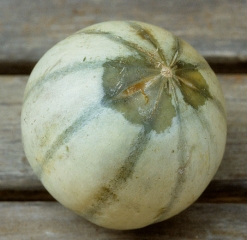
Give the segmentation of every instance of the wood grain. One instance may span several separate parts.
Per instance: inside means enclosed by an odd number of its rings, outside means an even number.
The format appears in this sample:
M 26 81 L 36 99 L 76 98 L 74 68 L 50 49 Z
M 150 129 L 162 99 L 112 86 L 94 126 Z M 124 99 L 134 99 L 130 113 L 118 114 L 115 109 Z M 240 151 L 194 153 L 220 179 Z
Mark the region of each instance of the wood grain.
M 0 124 L 0 189 L 10 188 L 12 189 L 19 188 L 28 189 L 32 188 L 36 189 L 41 187 L 40 183 L 34 174 L 29 165 L 26 159 L 24 154 L 21 140 L 20 121 L 21 107 L 23 94 L 27 79 L 27 77 L 18 77 L 0 76 L 0 115 L 1 119 Z
M 39 181 L 34 174 L 28 163 L 23 151 L 21 140 L 20 123 L 20 118 L 22 98 L 25 86 L 27 80 L 27 76 L 0 76 L 0 114 L 1 118 L 0 127 L 0 190 L 4 196 L 4 190 L 13 195 L 13 191 L 44 191 L 44 189 Z M 233 185 L 237 182 L 241 180 L 247 179 L 247 164 L 246 166 L 247 155 L 247 75 L 219 75 L 219 76 L 226 99 L 228 115 L 228 135 L 225 155 L 221 165 L 214 179 L 216 181 L 222 180 L 227 181 L 234 181 Z M 239 192 L 240 197 L 246 193 L 246 185 L 243 186 Z M 47 195 L 43 198 L 50 199 Z M 14 200 L 10 197 L 6 199 Z M 223 183 L 224 187 L 226 182 Z M 22 197 L 16 198 L 21 199 Z
M 27 202 L 23 203 L 15 202 L 11 203 L 7 202 L 0 202 L 0 240 L 38 239 L 57 239 L 61 240 L 74 239 L 72 240 L 80 239 L 87 240 L 91 239 L 104 240 L 127 240 L 131 239 L 136 240 L 146 240 L 150 239 L 154 240 L 169 239 L 169 240 L 204 239 L 242 240 L 247 239 L 247 205 L 239 204 L 226 204 L 222 205 L 214 204 L 195 204 L 180 214 L 166 221 L 146 227 L 142 229 L 127 231 L 115 231 L 102 228 L 95 225 L 74 214 L 59 204 L 54 202 Z
M 0 23 L 0 73 L 17 73 L 21 74 L 29 72 L 40 57 L 52 46 L 59 41 L 71 34 L 85 27 L 98 22 L 113 20 L 137 20 L 146 22 L 157 25 L 166 29 L 187 41 L 193 46 L 213 64 L 228 63 L 235 65 L 235 69 L 240 63 L 242 69 L 247 66 L 247 0 L 210 0 L 206 1 L 202 0 L 180 0 L 166 1 L 154 0 L 150 1 L 146 0 L 65 0 L 46 0 L 40 1 L 26 0 L 22 0 L 20 5 L 20 0 L 0 0 L 0 14 L 1 18 Z M 233 66 L 228 64 L 229 67 Z
M 246 165 L 247 157 L 247 75 L 219 75 L 220 82 L 225 96 L 227 109 L 227 114 L 228 132 L 226 148 L 224 157 L 221 165 L 214 179 L 220 180 L 237 179 L 247 179 L 247 163 Z

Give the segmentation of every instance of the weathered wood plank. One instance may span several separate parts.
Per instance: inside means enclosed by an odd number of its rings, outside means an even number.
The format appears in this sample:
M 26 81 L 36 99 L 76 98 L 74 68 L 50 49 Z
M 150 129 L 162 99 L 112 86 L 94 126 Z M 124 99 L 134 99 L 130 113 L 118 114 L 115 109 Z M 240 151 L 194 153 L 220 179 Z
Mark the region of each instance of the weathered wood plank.
M 27 77 L 2 76 L 0 79 L 0 114 L 1 118 L 0 125 L 0 191 L 7 191 L 11 190 L 16 191 L 24 190 L 28 191 L 33 190 L 43 190 L 43 188 L 31 169 L 25 157 L 22 149 L 20 129 L 20 117 L 22 97 L 26 82 Z M 228 112 L 228 137 L 225 155 L 222 163 L 214 179 L 215 181 L 222 180 L 227 181 L 231 180 L 235 183 L 241 180 L 247 180 L 247 163 L 246 165 L 247 156 L 247 75 L 219 75 L 220 80 L 225 94 Z M 247 188 L 243 187 L 241 193 L 244 194 Z
M 247 163 L 246 165 L 247 157 L 247 75 L 219 75 L 219 77 L 225 97 L 226 101 L 228 120 L 228 134 L 226 147 L 225 154 L 223 161 L 214 179 L 220 180 L 235 179 L 247 179 Z
M 41 56 L 53 45 L 67 36 L 89 25 L 103 21 L 114 20 L 137 20 L 151 23 L 162 27 L 170 31 L 186 40 L 191 44 L 212 63 L 229 62 L 233 63 L 240 62 L 247 62 L 247 0 L 210 0 L 206 1 L 202 0 L 187 0 L 183 1 L 179 0 L 168 1 L 152 0 L 154 1 L 142 0 L 104 0 L 46 0 L 40 1 L 26 0 L 22 0 L 20 5 L 20 0 L 0 0 L 0 14 L 1 18 L 0 23 L 0 72 L 5 73 L 23 73 L 29 71 Z
M 40 188 L 40 183 L 32 171 L 25 157 L 23 150 L 21 141 L 20 124 L 20 119 L 22 99 L 26 83 L 27 77 L 6 77 L 0 76 L 0 119 L 1 117 L 0 126 L 0 189 L 20 187 L 25 189 L 25 187 L 32 188 Z
M 241 204 L 195 204 L 191 207 L 173 218 L 163 222 L 149 226 L 145 228 L 131 231 L 115 231 L 102 228 L 94 225 L 71 212 L 59 204 L 54 202 L 28 202 L 22 203 L 14 202 L 10 203 L 6 202 L 0 202 L 0 239 L 8 240 L 31 239 L 54 239 L 64 240 L 70 239 L 77 240 L 75 239 L 120 240 L 134 239 L 151 240 L 159 240 L 167 239 L 171 240 L 188 239 L 213 239 L 236 240 L 242 240 L 247 239 L 247 205 Z

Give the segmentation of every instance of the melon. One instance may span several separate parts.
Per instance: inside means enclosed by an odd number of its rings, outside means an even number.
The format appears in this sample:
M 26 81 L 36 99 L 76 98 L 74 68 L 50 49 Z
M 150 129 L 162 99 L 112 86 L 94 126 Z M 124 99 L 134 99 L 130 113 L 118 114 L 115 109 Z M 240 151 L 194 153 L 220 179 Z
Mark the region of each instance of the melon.
M 219 81 L 203 57 L 187 43 L 164 29 L 145 23 L 133 21 L 111 21 L 92 25 L 68 37 L 51 48 L 40 60 L 32 71 L 25 90 L 21 118 L 22 136 L 25 153 L 30 164 L 44 186 L 54 198 L 66 207 L 97 225 L 113 229 L 136 229 L 168 219 L 190 206 L 203 192 L 217 171 L 223 156 L 226 139 L 226 114 L 224 98 Z

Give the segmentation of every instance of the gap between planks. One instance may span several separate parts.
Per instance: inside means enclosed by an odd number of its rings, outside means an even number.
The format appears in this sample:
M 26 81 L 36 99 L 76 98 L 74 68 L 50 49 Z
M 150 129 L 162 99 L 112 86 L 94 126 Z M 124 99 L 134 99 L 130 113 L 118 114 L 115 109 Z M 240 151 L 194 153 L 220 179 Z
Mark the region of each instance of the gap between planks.
M 203 203 L 247 203 L 247 180 L 213 180 L 206 189 L 196 202 Z M 5 189 L 7 190 L 0 190 L 0 202 L 3 201 L 56 201 L 45 189 L 35 190 L 11 190 Z
M 209 58 L 211 59 L 206 59 L 208 62 L 210 66 L 216 74 L 246 74 L 247 72 L 247 61 L 240 61 L 232 59 L 227 59 L 221 60 L 213 59 Z M 36 64 L 36 62 L 26 62 L 22 61 L 24 62 L 0 62 L 0 75 L 29 75 Z

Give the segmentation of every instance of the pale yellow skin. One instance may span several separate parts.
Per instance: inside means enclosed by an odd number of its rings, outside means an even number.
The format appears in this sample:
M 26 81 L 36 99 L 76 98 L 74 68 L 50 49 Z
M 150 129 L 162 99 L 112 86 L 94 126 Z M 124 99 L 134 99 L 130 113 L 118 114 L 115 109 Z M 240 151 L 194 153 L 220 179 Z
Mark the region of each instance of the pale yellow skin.
M 115 229 L 129 229 L 140 228 L 156 222 L 162 221 L 179 213 L 195 201 L 204 190 L 216 172 L 223 156 L 226 138 L 226 122 L 224 98 L 217 78 L 198 53 L 190 46 L 182 41 L 183 51 L 178 57 L 185 62 L 195 65 L 200 61 L 206 66 L 199 69 L 200 74 L 205 80 L 210 97 L 205 97 L 199 105 L 193 107 L 184 100 L 181 91 L 176 87 L 170 89 L 171 100 L 170 105 L 175 115 L 167 113 L 170 119 L 161 130 L 154 129 L 128 119 L 125 115 L 126 111 L 120 106 L 118 110 L 102 103 L 105 93 L 103 85 L 104 63 L 110 59 L 135 55 L 130 47 L 126 47 L 123 42 L 117 42 L 115 36 L 138 45 L 142 49 L 150 53 L 157 54 L 150 42 L 136 34 L 135 28 L 146 29 L 155 37 L 166 56 L 167 62 L 171 62 L 174 54 L 174 47 L 171 51 L 174 38 L 169 32 L 154 26 L 142 23 L 132 26 L 127 22 L 108 22 L 94 25 L 71 36 L 56 45 L 43 56 L 36 66 L 31 75 L 26 88 L 22 113 L 22 134 L 25 153 L 32 167 L 48 191 L 65 206 L 100 226 Z M 162 62 L 157 62 L 157 68 L 164 79 L 174 72 Z M 135 90 L 135 98 L 143 102 L 145 108 L 145 89 Z M 138 155 L 133 163 L 130 157 L 132 152 Z M 114 39 L 98 32 L 110 33 L 114 35 Z M 174 108 L 179 105 L 179 117 L 175 112 Z M 141 149 L 137 151 L 134 146 L 137 141 Z M 127 94 L 132 94 L 133 86 Z M 168 86 L 165 79 L 165 92 Z M 146 133 L 142 134 L 143 129 L 148 129 Z M 146 144 L 140 141 L 142 136 Z

